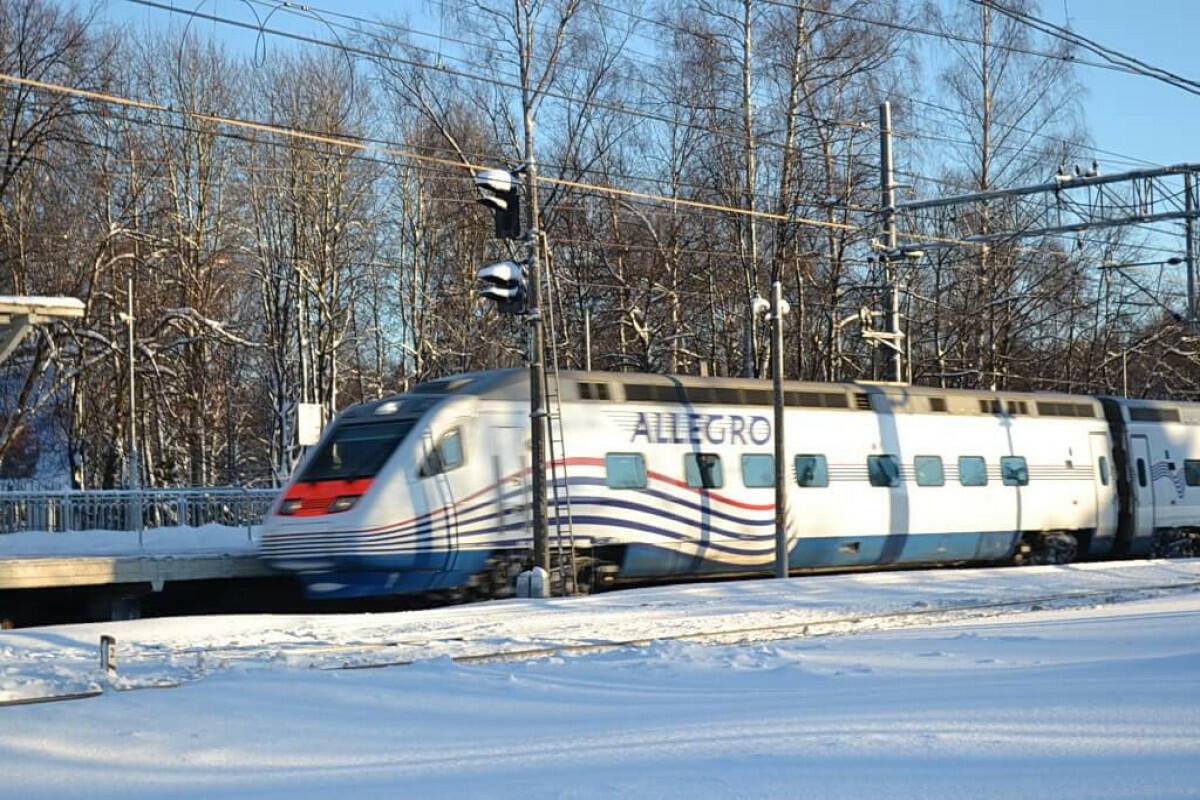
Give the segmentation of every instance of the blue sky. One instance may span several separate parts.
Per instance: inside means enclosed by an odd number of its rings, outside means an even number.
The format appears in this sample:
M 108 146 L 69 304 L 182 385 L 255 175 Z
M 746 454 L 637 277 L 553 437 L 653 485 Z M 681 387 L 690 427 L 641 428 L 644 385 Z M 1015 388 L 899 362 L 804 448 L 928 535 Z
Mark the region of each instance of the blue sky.
M 1149 78 L 1081 66 L 1077 74 L 1089 92 L 1082 102 L 1096 146 L 1161 164 L 1200 162 L 1200 97 Z M 1200 54 L 1194 41 L 1200 19 L 1200 4 L 1193 0 L 1058 0 L 1043 4 L 1043 17 L 1061 25 L 1067 12 L 1075 32 L 1126 54 L 1190 79 L 1200 79 Z

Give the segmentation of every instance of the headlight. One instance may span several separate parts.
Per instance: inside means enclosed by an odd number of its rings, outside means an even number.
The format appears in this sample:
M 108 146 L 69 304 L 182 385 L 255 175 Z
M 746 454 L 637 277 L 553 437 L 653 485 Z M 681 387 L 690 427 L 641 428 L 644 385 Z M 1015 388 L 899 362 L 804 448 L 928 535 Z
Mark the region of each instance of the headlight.
M 299 499 L 286 499 L 281 504 L 278 511 L 279 515 L 292 515 L 302 507 L 302 501 Z
M 329 513 L 337 513 L 346 511 L 352 508 L 360 496 L 356 495 L 354 496 L 339 496 L 331 503 L 327 509 Z

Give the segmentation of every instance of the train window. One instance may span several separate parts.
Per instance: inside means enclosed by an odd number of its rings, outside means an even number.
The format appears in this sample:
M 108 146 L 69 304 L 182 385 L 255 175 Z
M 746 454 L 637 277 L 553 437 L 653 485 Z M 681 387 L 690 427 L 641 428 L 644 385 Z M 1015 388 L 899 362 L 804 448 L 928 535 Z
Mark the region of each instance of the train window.
M 915 479 L 918 486 L 944 486 L 944 473 L 942 461 L 939 456 L 919 456 L 914 457 L 914 469 Z
M 641 489 L 647 487 L 647 476 L 644 457 L 641 453 L 609 453 L 605 455 L 606 478 L 606 484 L 608 488 L 619 489 Z
M 1184 468 L 1186 485 L 1191 486 L 1200 486 L 1200 460 L 1190 459 L 1184 460 Z
M 976 456 L 962 456 L 958 458 L 959 478 L 960 484 L 967 487 L 976 486 L 986 486 L 988 482 L 987 476 L 986 463 L 982 457 Z
M 1107 458 L 1104 456 L 1100 456 L 1098 460 L 1098 466 L 1101 484 L 1105 486 L 1109 485 L 1109 468 Z
M 1028 485 L 1029 481 L 1028 470 L 1025 458 L 1017 456 L 1009 456 L 1000 458 L 1001 473 L 1004 485 L 1021 486 Z
M 685 458 L 685 474 L 688 487 L 710 489 L 723 487 L 723 473 L 719 455 L 710 453 L 686 453 Z
M 899 461 L 896 456 L 888 454 L 867 456 L 868 477 L 872 486 L 881 487 L 895 487 L 900 485 L 900 472 Z
M 1147 480 L 1145 460 L 1139 457 L 1136 461 L 1136 467 L 1139 486 L 1143 488 L 1147 486 Z
M 798 486 L 803 487 L 823 487 L 828 486 L 828 471 L 826 459 L 824 455 L 803 454 L 795 456 L 794 461 L 795 479 Z
M 420 475 L 426 477 L 450 471 L 459 467 L 464 463 L 464 458 L 460 430 L 456 428 L 443 435 L 436 446 L 429 454 L 421 468 Z
M 609 386 L 605 383 L 580 381 L 576 384 L 580 399 L 601 400 L 606 401 L 610 399 Z
M 414 421 L 389 419 L 365 424 L 342 425 L 336 429 L 315 454 L 298 478 L 302 483 L 328 480 L 351 480 L 375 476 L 413 427 Z
M 768 488 L 774 486 L 774 456 L 767 454 L 744 454 L 741 458 L 741 467 L 744 486 L 748 488 Z
M 444 471 L 452 470 L 462 465 L 464 461 L 464 457 L 460 430 L 456 428 L 443 436 L 438 446 L 438 450 L 441 456 Z

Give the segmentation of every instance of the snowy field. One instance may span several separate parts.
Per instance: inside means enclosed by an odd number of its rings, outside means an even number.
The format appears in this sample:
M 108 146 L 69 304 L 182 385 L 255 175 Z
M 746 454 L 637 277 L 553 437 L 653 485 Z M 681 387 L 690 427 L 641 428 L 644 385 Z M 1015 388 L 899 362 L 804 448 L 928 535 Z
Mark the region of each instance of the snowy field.
M 622 591 L 586 598 L 511 601 L 397 614 L 290 617 L 215 617 L 109 623 L 0 632 L 0 702 L 67 692 L 102 692 L 89 699 L 0 707 L 0 797 L 7 798 L 526 798 L 1156 798 L 1200 797 L 1200 561 L 812 577 Z M 101 633 L 117 637 L 117 674 L 101 675 L 97 652 Z M 501 660 L 473 656 L 559 648 Z

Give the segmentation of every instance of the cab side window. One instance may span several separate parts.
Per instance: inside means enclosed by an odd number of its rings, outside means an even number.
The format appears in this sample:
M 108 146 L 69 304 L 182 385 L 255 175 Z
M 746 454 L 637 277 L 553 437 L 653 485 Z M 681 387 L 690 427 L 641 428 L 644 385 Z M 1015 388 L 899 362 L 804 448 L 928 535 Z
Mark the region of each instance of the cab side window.
M 421 468 L 420 476 L 427 477 L 454 470 L 464 464 L 464 455 L 460 429 L 456 428 L 443 435 L 434 449 L 430 452 Z

